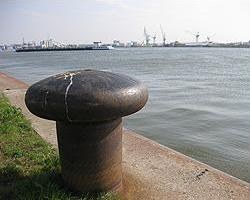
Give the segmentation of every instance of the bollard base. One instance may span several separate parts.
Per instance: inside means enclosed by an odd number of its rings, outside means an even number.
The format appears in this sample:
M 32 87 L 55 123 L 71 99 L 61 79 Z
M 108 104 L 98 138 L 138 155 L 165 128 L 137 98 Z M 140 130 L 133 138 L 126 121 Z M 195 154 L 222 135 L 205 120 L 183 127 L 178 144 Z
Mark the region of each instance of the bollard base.
M 111 192 L 109 191 L 117 192 L 121 191 L 122 185 L 122 118 L 110 121 L 81 123 L 57 122 L 56 125 L 59 151 L 62 173 L 62 177 L 66 184 L 74 191 L 82 193 L 88 193 Z

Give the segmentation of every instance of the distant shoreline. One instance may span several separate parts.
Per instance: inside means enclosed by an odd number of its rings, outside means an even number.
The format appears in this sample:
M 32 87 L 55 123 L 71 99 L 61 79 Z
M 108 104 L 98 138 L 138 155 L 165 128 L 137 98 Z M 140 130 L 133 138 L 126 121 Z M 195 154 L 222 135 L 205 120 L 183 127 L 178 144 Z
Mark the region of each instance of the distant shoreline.
M 193 44 L 179 43 L 172 43 L 168 44 L 164 45 L 166 46 L 159 45 L 155 45 L 151 44 L 147 46 L 106 46 L 94 47 L 90 46 L 80 47 L 62 47 L 38 48 L 34 47 L 16 48 L 0 50 L 0 52 L 36 52 L 55 51 L 83 51 L 102 50 L 123 49 L 136 48 L 186 48 L 216 48 L 241 49 L 249 49 L 250 47 L 250 43 L 249 45 L 243 44 L 234 44 L 236 43 L 228 44 L 219 43 L 211 44 L 199 44 L 191 43 Z
M 83 48 L 49 48 L 33 49 L 35 48 L 20 49 L 14 50 L 17 52 L 36 52 L 53 51 L 80 51 L 105 50 L 112 50 L 112 49 L 106 48 L 99 48 L 85 47 Z M 118 47 L 113 49 L 123 49 L 136 48 L 181 48 L 179 47 L 184 48 L 226 48 L 231 49 L 229 48 L 235 49 L 239 48 L 240 49 L 244 48 L 249 50 L 250 46 L 190 46 L 182 45 L 178 45 L 176 46 L 147 46 L 129 47 Z

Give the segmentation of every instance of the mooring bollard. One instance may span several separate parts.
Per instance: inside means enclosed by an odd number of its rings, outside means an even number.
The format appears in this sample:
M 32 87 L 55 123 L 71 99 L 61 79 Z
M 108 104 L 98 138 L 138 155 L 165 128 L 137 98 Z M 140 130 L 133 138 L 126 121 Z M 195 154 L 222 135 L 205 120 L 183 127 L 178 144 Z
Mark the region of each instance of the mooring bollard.
M 25 102 L 29 110 L 34 114 L 42 118 L 56 121 L 57 134 L 59 151 L 63 181 L 72 189 L 79 192 L 97 192 L 120 191 L 122 188 L 122 117 L 136 112 L 144 106 L 148 98 L 148 93 L 146 87 L 140 82 L 125 75 L 93 70 L 80 70 L 68 72 L 47 78 L 36 83 L 29 87 L 26 93 Z

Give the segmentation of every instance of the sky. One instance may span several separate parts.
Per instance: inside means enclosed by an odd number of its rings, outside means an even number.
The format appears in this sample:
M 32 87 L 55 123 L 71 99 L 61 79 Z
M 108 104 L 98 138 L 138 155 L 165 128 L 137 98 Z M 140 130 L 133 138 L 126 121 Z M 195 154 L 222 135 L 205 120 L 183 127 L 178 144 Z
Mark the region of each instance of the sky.
M 250 41 L 250 0 L 0 0 L 0 44 L 22 43 L 22 37 L 26 41 L 40 41 L 45 39 L 52 38 L 56 41 L 69 44 L 78 43 L 91 43 L 94 41 L 111 42 L 116 39 L 124 42 L 133 41 L 143 42 L 144 38 L 143 31 L 145 25 L 148 34 L 152 35 L 156 35 L 156 41 L 161 43 L 162 39 L 160 28 L 160 24 L 166 34 L 167 42 L 179 41 L 182 42 L 191 42 L 195 40 L 193 34 L 200 32 L 200 41 L 205 41 L 207 36 L 212 36 L 210 40 L 221 42 Z

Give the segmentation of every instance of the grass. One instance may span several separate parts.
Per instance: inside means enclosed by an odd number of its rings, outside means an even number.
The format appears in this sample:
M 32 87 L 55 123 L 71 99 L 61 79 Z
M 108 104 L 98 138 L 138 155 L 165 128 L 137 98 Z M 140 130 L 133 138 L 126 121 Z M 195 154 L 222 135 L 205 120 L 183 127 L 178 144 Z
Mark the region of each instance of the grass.
M 20 109 L 10 105 L 6 98 L 0 94 L 0 199 L 41 200 L 68 200 L 72 199 L 77 200 L 87 200 L 91 199 L 106 200 L 113 200 L 118 198 L 111 194 L 101 194 L 97 197 L 91 197 L 87 195 L 81 196 L 73 193 L 63 185 L 60 174 L 60 167 L 59 158 L 57 152 L 53 149 L 51 145 L 44 141 L 31 127 L 30 123 L 22 114 Z

